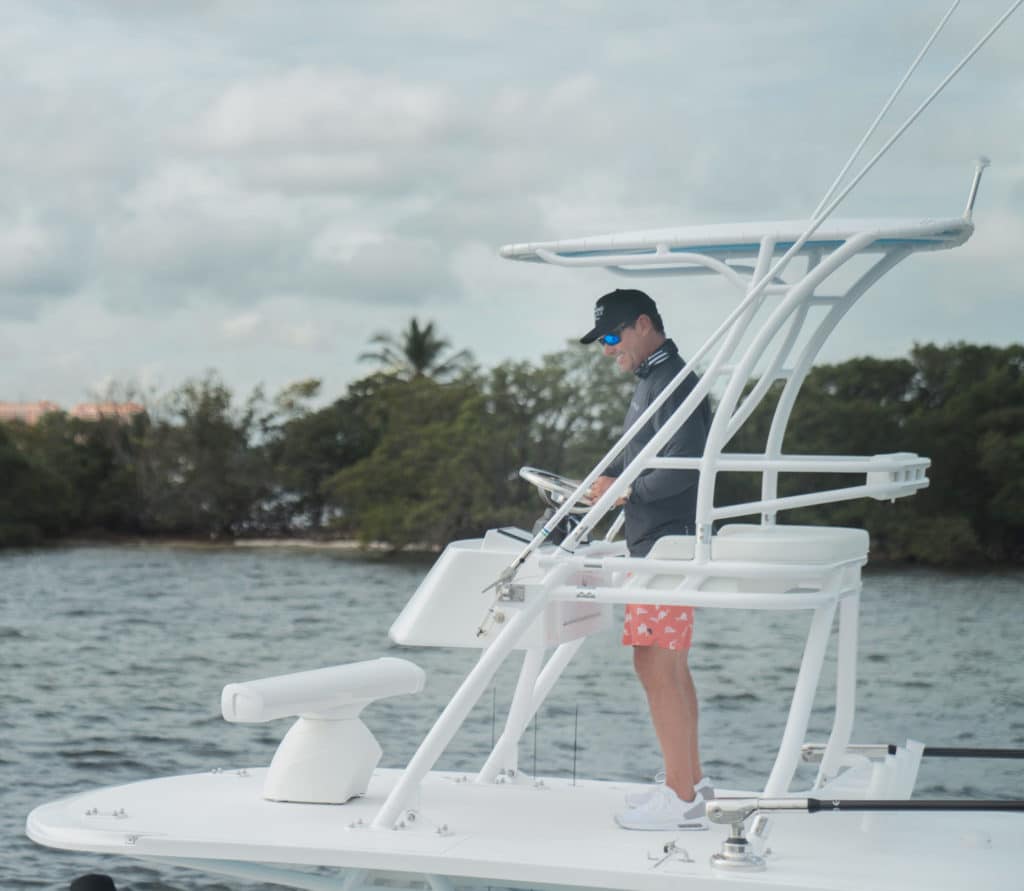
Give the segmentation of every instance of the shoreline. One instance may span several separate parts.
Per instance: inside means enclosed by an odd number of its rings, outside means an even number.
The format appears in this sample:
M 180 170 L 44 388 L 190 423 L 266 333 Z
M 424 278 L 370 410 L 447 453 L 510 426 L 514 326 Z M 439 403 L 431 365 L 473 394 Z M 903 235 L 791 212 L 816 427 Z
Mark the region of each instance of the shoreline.
M 440 553 L 441 548 L 423 543 L 413 543 L 397 548 L 385 542 L 372 542 L 364 544 L 357 540 L 345 539 L 316 540 L 310 539 L 264 539 L 237 539 L 230 543 L 233 547 L 260 549 L 279 548 L 321 550 L 332 550 L 352 552 L 399 553 L 411 553 L 434 554 Z
M 363 543 L 356 539 L 256 538 L 217 539 L 170 536 L 133 536 L 78 536 L 12 548 L 8 550 L 43 549 L 70 547 L 157 547 L 212 550 L 247 549 L 258 550 L 281 549 L 388 555 L 411 554 L 434 555 L 440 552 L 441 548 L 423 543 L 413 543 L 397 547 L 389 543 L 377 541 Z
M 387 542 L 375 541 L 364 544 L 357 539 L 341 538 L 332 539 L 304 538 L 257 538 L 217 539 L 175 536 L 161 537 L 103 535 L 94 537 L 80 536 L 29 544 L 0 547 L 0 555 L 21 551 L 84 547 L 156 547 L 201 550 L 219 550 L 246 549 L 254 551 L 279 549 L 284 550 L 343 554 L 372 557 L 436 557 L 444 548 L 420 542 L 396 547 Z M 952 573 L 992 573 L 1020 572 L 1024 567 L 1017 563 L 967 563 L 947 565 L 932 564 L 903 560 L 891 560 L 878 556 L 868 561 L 864 568 L 867 573 L 873 570 L 927 570 Z

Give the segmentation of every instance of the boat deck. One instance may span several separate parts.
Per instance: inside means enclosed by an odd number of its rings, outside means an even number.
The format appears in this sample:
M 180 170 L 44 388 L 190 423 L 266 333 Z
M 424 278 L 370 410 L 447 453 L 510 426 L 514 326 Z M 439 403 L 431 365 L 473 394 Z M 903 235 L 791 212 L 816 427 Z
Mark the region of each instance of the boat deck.
M 765 886 L 814 889 L 964 889 L 982 874 L 997 887 L 1020 887 L 1019 845 L 1024 833 L 1024 815 L 969 813 L 859 814 L 780 814 L 773 818 L 765 873 L 734 874 L 711 870 L 709 859 L 728 835 L 728 827 L 715 825 L 707 832 L 630 832 L 618 828 L 611 819 L 626 793 L 642 788 L 633 784 L 548 778 L 481 786 L 462 773 L 432 773 L 423 784 L 417 809 L 394 831 L 367 828 L 400 773 L 396 770 L 376 770 L 366 796 L 341 806 L 279 803 L 263 800 L 261 793 L 265 770 L 252 768 L 165 778 L 96 790 L 40 806 L 29 815 L 27 831 L 36 842 L 65 849 L 107 852 L 138 858 L 178 858 L 350 868 L 444 876 L 491 885 L 587 887 L 639 891 Z M 665 845 L 671 841 L 686 852 L 663 859 Z

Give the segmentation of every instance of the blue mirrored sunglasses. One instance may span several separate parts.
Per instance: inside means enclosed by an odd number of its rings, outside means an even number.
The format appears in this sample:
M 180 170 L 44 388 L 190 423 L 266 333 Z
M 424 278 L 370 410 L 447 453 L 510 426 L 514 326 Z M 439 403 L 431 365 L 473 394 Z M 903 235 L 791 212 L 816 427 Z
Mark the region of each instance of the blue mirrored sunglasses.
M 613 332 L 609 333 L 598 338 L 598 342 L 604 345 L 609 346 L 618 345 L 621 341 L 621 331 L 630 326 L 628 323 L 624 323 L 616 328 Z

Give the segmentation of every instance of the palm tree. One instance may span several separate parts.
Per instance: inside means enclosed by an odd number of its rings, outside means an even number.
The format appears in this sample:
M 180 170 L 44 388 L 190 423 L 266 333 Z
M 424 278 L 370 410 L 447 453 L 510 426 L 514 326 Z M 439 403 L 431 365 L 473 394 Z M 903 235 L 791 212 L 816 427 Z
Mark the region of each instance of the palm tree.
M 469 367 L 472 362 L 472 355 L 467 349 L 448 356 L 451 348 L 448 340 L 438 335 L 432 321 L 422 327 L 414 316 L 406 327 L 397 335 L 379 331 L 369 341 L 379 349 L 362 353 L 358 358 L 362 361 L 374 361 L 380 363 L 390 372 L 406 380 L 422 377 L 428 377 L 440 380 L 452 376 Z

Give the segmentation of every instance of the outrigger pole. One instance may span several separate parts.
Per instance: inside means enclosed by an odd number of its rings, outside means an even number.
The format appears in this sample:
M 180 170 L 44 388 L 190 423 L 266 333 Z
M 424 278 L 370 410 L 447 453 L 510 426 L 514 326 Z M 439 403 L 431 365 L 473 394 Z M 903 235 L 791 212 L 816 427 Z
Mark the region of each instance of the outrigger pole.
M 1015 0 L 995 23 L 914 111 L 846 186 L 833 199 L 831 196 L 903 87 L 958 5 L 960 0 L 955 0 L 919 53 L 818 205 L 806 230 L 747 293 L 742 301 L 670 383 L 581 482 L 573 496 L 569 497 L 498 578 L 481 592 L 497 589 L 499 597 L 531 554 L 542 545 L 611 461 L 650 419 L 711 347 L 766 289 L 836 208 L 964 67 L 1022 4 L 1024 0 Z M 604 516 L 640 471 L 624 473 L 591 508 L 587 515 L 560 546 L 570 553 L 592 526 L 587 520 Z M 486 634 L 496 615 L 497 599 L 481 623 L 476 636 Z M 969 201 L 967 213 L 971 211 L 977 188 L 977 173 Z
M 955 0 L 923 47 L 880 111 L 819 203 L 812 215 L 812 220 L 820 213 L 826 203 L 832 196 L 874 132 L 905 85 L 961 1 Z

